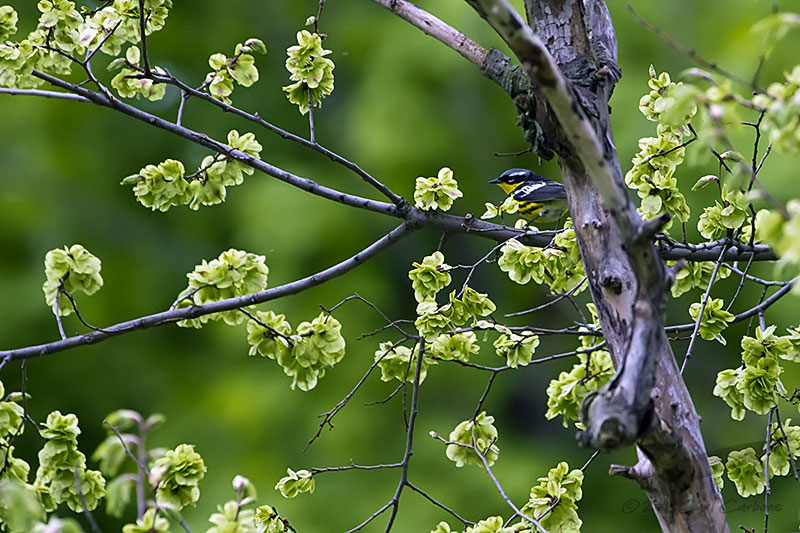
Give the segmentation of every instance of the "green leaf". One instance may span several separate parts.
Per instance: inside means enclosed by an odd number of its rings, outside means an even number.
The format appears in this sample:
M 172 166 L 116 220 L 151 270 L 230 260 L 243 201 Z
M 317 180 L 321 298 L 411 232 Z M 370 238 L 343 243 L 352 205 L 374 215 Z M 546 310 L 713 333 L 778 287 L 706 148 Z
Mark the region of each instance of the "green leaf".
M 731 408 L 731 417 L 735 420 L 743 420 L 745 413 L 745 409 L 743 395 L 737 386 L 743 376 L 741 370 L 727 369 L 718 373 L 713 394 L 724 400 Z
M 709 456 L 708 460 L 715 482 L 720 490 L 722 490 L 724 486 L 724 482 L 723 475 L 725 471 L 725 467 L 720 457 L 716 456 Z
M 108 483 L 107 487 L 106 512 L 110 515 L 117 518 L 121 518 L 124 512 L 131 500 L 131 496 L 136 483 L 133 479 L 120 476 Z
M 275 510 L 275 509 L 267 505 L 263 505 L 256 508 L 254 517 L 257 528 L 256 533 L 285 533 L 288 531 L 284 522 Z
M 704 188 L 711 183 L 719 181 L 719 178 L 715 175 L 707 175 L 698 179 L 696 183 L 692 186 L 691 190 L 694 191 Z
M 262 40 L 255 38 L 249 38 L 244 44 L 248 47 L 253 51 L 257 53 L 263 54 L 267 54 L 267 49 L 265 45 Z
M 274 488 L 279 491 L 284 498 L 293 498 L 297 495 L 306 492 L 313 493 L 315 489 L 315 482 L 310 471 L 305 470 L 294 471 L 288 467 L 287 472 L 288 475 L 280 479 Z
M 46 520 L 45 512 L 36 489 L 31 485 L 19 480 L 4 478 L 0 480 L 0 522 L 12 533 L 22 533 L 32 531 L 37 524 Z
M 706 303 L 700 323 L 699 330 L 701 337 L 706 340 L 716 340 L 725 346 L 726 340 L 720 335 L 735 318 L 733 314 L 723 309 L 724 303 L 723 299 L 713 298 L 709 298 Z M 702 305 L 702 301 L 694 303 L 689 307 L 689 313 L 693 321 L 697 321 Z
M 0 6 L 0 42 L 4 42 L 8 40 L 9 37 L 17 32 L 18 15 L 11 5 Z
M 614 374 L 614 366 L 609 352 L 605 350 L 597 350 L 588 354 L 579 354 L 580 361 L 574 365 L 569 372 L 561 372 L 557 379 L 551 380 L 546 391 L 548 399 L 547 403 L 548 409 L 544 416 L 549 420 L 561 415 L 563 417 L 562 424 L 565 428 L 569 426 L 570 421 L 576 422 L 576 426 L 581 429 L 582 425 L 578 423 L 580 406 L 587 395 L 597 391 L 610 381 Z M 597 342 L 593 338 L 591 342 Z
M 63 283 L 63 287 L 66 292 L 73 295 L 77 292 L 82 292 L 87 295 L 91 295 L 98 291 L 103 285 L 103 279 L 100 274 L 101 266 L 100 260 L 78 243 L 69 247 L 49 251 L 45 257 L 45 274 L 47 279 L 43 286 L 46 302 L 52 309 L 54 313 L 64 316 L 71 314 L 73 306 L 65 294 L 58 297 L 59 286 Z
M 374 355 L 374 359 L 381 370 L 381 381 L 390 381 L 394 379 L 404 382 L 409 382 L 414 381 L 417 357 L 419 352 L 419 345 L 409 348 L 405 346 L 396 346 L 391 342 L 385 342 L 380 344 Z M 425 380 L 428 368 L 431 364 L 435 364 L 435 361 L 423 355 L 423 359 L 420 372 L 419 381 L 421 383 Z M 439 346 L 439 348 L 445 356 L 447 348 Z
M 451 267 L 444 262 L 444 256 L 441 252 L 437 251 L 423 259 L 422 263 L 412 262 L 414 268 L 407 273 L 412 282 L 415 298 L 417 302 L 422 302 L 434 299 L 437 293 L 443 288 L 450 284 L 451 280 L 451 276 L 448 271 Z
M 192 445 L 182 444 L 172 450 L 167 451 L 164 456 L 156 460 L 150 470 L 149 481 L 151 486 L 157 487 L 156 498 L 159 505 L 170 505 L 179 510 L 188 505 L 194 505 L 200 495 L 198 484 L 204 477 L 206 470 L 202 457 L 197 453 Z
M 164 512 L 159 509 L 153 508 L 148 508 L 143 517 L 137 520 L 136 524 L 127 524 L 123 526 L 122 533 L 170 533 L 170 528 L 169 521 L 165 518 L 158 516 L 158 513 Z
M 474 418 L 459 423 L 449 436 L 449 442 L 446 451 L 447 457 L 459 467 L 469 464 L 483 466 L 483 462 L 478 453 L 484 457 L 489 466 L 493 465 L 499 456 L 499 449 L 496 444 L 498 433 L 496 428 L 493 424 L 495 418 L 488 415 L 484 411 Z
M 536 348 L 540 343 L 538 335 L 526 334 L 519 335 L 514 333 L 502 334 L 493 344 L 497 355 L 506 359 L 506 364 L 514 369 L 520 366 L 527 366 L 531 361 Z
M 92 455 L 92 461 L 100 461 L 100 471 L 107 476 L 115 476 L 127 456 L 124 448 L 119 438 L 115 435 L 110 435 L 103 440 Z M 123 434 L 122 437 L 129 448 L 136 443 L 136 436 Z
M 135 66 L 139 64 L 141 58 L 140 49 L 136 46 L 132 46 L 127 49 L 125 56 L 127 62 L 131 65 Z
M 208 62 L 209 66 L 216 71 L 223 69 L 228 62 L 228 58 L 224 54 L 220 53 L 215 53 L 210 56 Z
M 416 207 L 423 210 L 433 210 L 438 209 L 443 211 L 447 211 L 452 207 L 454 199 L 462 197 L 463 193 L 459 190 L 456 180 L 452 177 L 453 173 L 449 168 L 445 167 L 439 171 L 437 177 L 418 177 L 416 181 L 414 197 Z
M 508 273 L 510 279 L 520 284 L 525 284 L 532 280 L 538 283 L 543 283 L 545 275 L 545 266 L 546 258 L 542 249 L 540 248 L 525 246 L 515 239 L 510 239 L 501 249 L 502 254 L 498 262 L 498 264 L 501 270 Z
M 187 275 L 189 282 L 188 287 L 178 296 L 181 301 L 178 308 L 194 305 L 201 305 L 257 292 L 264 290 L 267 285 L 269 270 L 265 263 L 265 257 L 232 248 L 221 253 L 219 257 L 209 262 L 205 260 Z M 177 324 L 182 327 L 191 326 L 200 326 L 210 321 L 222 320 L 229 325 L 236 325 L 247 321 L 247 316 L 236 309 L 199 317 L 193 321 L 182 321 Z
M 259 73 L 254 64 L 255 60 L 253 56 L 248 54 L 241 54 L 229 69 L 230 75 L 241 85 L 245 87 L 249 87 L 259 80 Z
M 464 362 L 468 362 L 473 354 L 477 354 L 480 348 L 475 333 L 471 331 L 461 333 L 457 333 L 449 335 L 445 334 L 437 336 L 434 340 L 431 347 L 431 355 L 444 360 L 458 360 Z
M 521 510 L 525 515 L 539 517 L 540 524 L 549 531 L 576 532 L 580 530 L 582 522 L 577 513 L 577 503 L 582 497 L 583 471 L 576 469 L 570 470 L 567 462 L 562 462 L 549 471 L 547 476 L 538 478 L 539 485 L 532 487 L 529 500 Z
M 764 475 L 764 469 L 761 462 L 752 448 L 748 448 L 730 453 L 726 463 L 726 467 L 729 479 L 733 481 L 740 496 L 745 497 L 760 494 L 764 491 L 765 484 Z

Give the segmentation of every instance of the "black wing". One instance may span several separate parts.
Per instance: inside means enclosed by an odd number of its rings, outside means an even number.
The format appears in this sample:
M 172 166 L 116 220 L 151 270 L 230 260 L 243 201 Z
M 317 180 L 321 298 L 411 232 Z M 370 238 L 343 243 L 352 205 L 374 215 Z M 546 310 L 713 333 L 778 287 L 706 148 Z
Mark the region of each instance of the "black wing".
M 566 199 L 566 193 L 564 187 L 560 183 L 549 181 L 551 182 L 536 182 L 524 184 L 517 188 L 513 193 L 513 198 L 520 202 L 544 202 L 562 199 Z

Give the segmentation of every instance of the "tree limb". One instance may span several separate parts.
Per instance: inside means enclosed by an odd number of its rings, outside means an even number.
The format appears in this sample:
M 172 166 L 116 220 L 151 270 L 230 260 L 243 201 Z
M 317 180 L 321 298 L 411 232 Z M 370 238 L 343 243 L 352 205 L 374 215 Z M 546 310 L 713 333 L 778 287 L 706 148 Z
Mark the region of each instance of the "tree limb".
M 360 252 L 345 260 L 324 270 L 293 282 L 259 292 L 202 305 L 170 310 L 142 317 L 110 326 L 99 331 L 93 331 L 54 342 L 23 348 L 0 351 L 0 359 L 4 361 L 30 358 L 59 352 L 79 346 L 98 343 L 111 337 L 132 331 L 145 329 L 223 311 L 254 305 L 304 291 L 347 273 L 410 233 L 414 229 L 403 223 Z
M 553 236 L 552 232 L 533 232 L 480 220 L 471 215 L 460 217 L 439 212 L 431 213 L 421 211 L 405 204 L 403 210 L 398 205 L 403 205 L 391 191 L 382 189 L 382 184 L 355 164 L 317 143 L 311 143 L 262 119 L 256 114 L 249 113 L 214 99 L 204 93 L 188 88 L 193 96 L 207 100 L 225 111 L 239 115 L 272 131 L 284 138 L 313 149 L 351 169 L 395 201 L 395 205 L 363 198 L 325 187 L 309 179 L 297 176 L 231 148 L 200 133 L 171 122 L 114 99 L 44 73 L 38 73 L 43 80 L 72 92 L 68 93 L 34 90 L 0 89 L 0 94 L 27 95 L 66 99 L 94 104 L 113 109 L 182 137 L 242 162 L 254 168 L 313 194 L 344 204 L 404 219 L 415 225 L 426 225 L 451 233 L 470 233 L 499 242 L 514 238 L 529 246 L 543 247 L 549 244 Z M 673 241 L 659 241 L 659 253 L 664 260 L 685 259 L 691 261 L 703 261 L 717 259 L 724 241 L 699 244 L 680 243 Z M 774 261 L 777 257 L 768 245 L 730 245 L 724 257 L 725 262 L 747 260 L 752 256 L 754 261 Z M 163 78 L 167 82 L 180 83 L 173 78 Z M 180 84 L 181 89 L 185 90 L 184 84 Z
M 541 18 L 531 21 L 543 35 L 537 36 L 505 0 L 466 0 L 495 30 L 511 48 L 532 80 L 533 92 L 550 107 L 536 106 L 536 119 L 559 158 L 581 254 L 605 336 L 618 370 L 613 380 L 597 394 L 585 400 L 581 418 L 587 429 L 578 435 L 581 443 L 593 448 L 609 450 L 635 442 L 646 452 L 640 459 L 640 471 L 648 473 L 639 483 L 647 494 L 664 531 L 727 531 L 722 499 L 710 473 L 696 411 L 678 371 L 663 328 L 669 279 L 653 243 L 657 233 L 670 218 L 665 214 L 653 221 L 642 221 L 628 197 L 611 134 L 607 103 L 618 73 L 614 57 L 616 44 L 607 8 L 602 0 L 573 1 L 551 0 L 526 0 L 527 13 Z M 674 479 L 686 480 L 679 493 L 671 489 Z M 591 35 L 601 35 L 599 44 L 592 41 Z M 663 443 L 677 442 L 679 450 Z

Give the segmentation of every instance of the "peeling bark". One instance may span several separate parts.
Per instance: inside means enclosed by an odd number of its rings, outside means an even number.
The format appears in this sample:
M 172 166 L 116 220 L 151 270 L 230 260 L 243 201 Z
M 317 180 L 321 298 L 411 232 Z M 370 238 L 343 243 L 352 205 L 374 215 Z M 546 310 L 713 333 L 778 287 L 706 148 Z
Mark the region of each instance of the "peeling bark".
M 581 444 L 606 451 L 636 443 L 639 461 L 634 467 L 613 467 L 612 473 L 635 479 L 648 496 L 663 531 L 728 531 L 722 498 L 713 480 L 699 427 L 699 419 L 676 364 L 664 330 L 665 307 L 671 279 L 654 243 L 657 231 L 669 220 L 668 214 L 654 221 L 642 221 L 627 194 L 609 122 L 609 99 L 620 73 L 616 63 L 616 42 L 610 16 L 603 0 L 525 0 L 530 29 L 503 0 L 466 0 L 485 18 L 509 45 L 532 80 L 532 93 L 515 97 L 526 135 L 539 155 L 545 158 L 557 154 L 591 291 L 608 345 L 618 370 L 611 383 L 583 404 L 582 415 L 587 430 L 578 436 Z

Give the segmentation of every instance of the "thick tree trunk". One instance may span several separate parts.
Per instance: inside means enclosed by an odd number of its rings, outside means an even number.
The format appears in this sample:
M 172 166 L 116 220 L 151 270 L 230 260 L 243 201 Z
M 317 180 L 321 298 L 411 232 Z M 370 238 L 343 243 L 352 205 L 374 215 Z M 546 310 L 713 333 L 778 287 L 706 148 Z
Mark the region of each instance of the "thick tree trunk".
M 609 123 L 609 98 L 620 73 L 616 61 L 616 38 L 604 0 L 526 0 L 526 11 L 532 32 L 513 13 L 505 0 L 467 0 L 509 44 L 533 82 L 529 93 L 514 95 L 526 136 L 539 154 L 547 159 L 556 153 L 568 193 L 571 213 L 593 297 L 608 344 L 618 370 L 610 384 L 582 406 L 586 431 L 578 435 L 581 444 L 606 451 L 635 443 L 640 461 L 633 467 L 612 467 L 611 473 L 635 479 L 647 495 L 664 532 L 728 532 L 722 499 L 709 467 L 695 408 L 680 374 L 663 327 L 670 276 L 655 248 L 653 238 L 669 217 L 643 222 L 628 197 Z
M 590 286 L 604 332 L 619 371 L 613 382 L 587 408 L 587 432 L 582 441 L 611 449 L 634 437 L 638 447 L 639 463 L 632 468 L 617 468 L 612 471 L 635 479 L 647 494 L 663 531 L 728 531 L 723 502 L 710 470 L 696 412 L 663 329 L 665 308 L 669 281 L 664 267 L 646 233 L 634 243 L 614 221 L 580 159 L 569 145 L 556 147 L 565 184 L 569 191 L 571 211 Z M 611 131 L 608 112 L 610 95 L 618 70 L 616 62 L 616 42 L 610 16 L 603 1 L 526 0 L 529 22 L 572 84 L 597 135 L 604 143 L 604 157 L 621 189 L 624 183 Z M 563 130 L 544 135 L 565 141 Z M 636 398 L 652 400 L 652 408 Z M 639 431 L 631 436 L 630 427 L 637 427 Z

